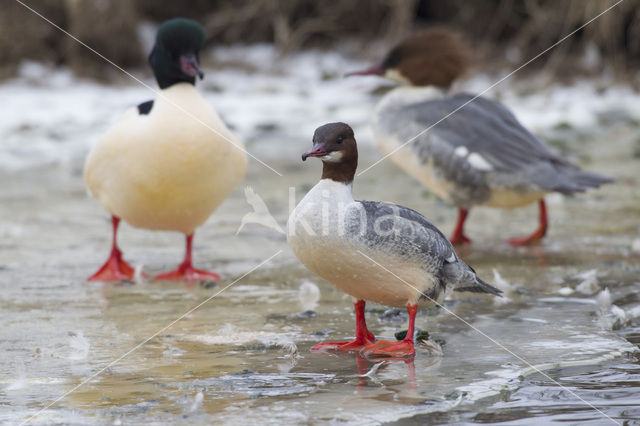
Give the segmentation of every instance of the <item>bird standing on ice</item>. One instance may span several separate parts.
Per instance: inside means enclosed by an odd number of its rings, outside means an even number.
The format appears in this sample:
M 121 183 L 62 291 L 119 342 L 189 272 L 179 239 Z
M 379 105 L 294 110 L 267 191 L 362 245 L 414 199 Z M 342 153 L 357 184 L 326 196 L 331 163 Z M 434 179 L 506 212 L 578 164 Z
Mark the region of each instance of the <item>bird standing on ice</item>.
M 155 277 L 167 280 L 190 280 L 220 279 L 218 274 L 193 268 L 191 255 L 194 230 L 203 223 L 240 182 L 246 172 L 247 160 L 242 142 L 233 135 L 213 109 L 195 88 L 195 78 L 204 76 L 199 67 L 199 52 L 204 42 L 204 31 L 201 25 L 192 20 L 177 18 L 164 22 L 159 28 L 149 62 L 160 88 L 157 98 L 127 110 L 92 149 L 86 160 L 84 178 L 89 191 L 112 216 L 113 240 L 111 253 L 107 261 L 89 280 L 109 281 L 132 279 L 134 270 L 124 259 L 115 241 L 119 222 L 122 218 L 134 227 L 155 230 L 179 231 L 186 235 L 186 257 L 176 270 Z
M 511 112 L 498 102 L 469 94 L 446 94 L 447 90 L 455 80 L 467 71 L 471 62 L 470 49 L 458 34 L 442 28 L 435 28 L 414 35 L 391 50 L 381 64 L 348 75 L 380 75 L 405 85 L 391 91 L 380 100 L 374 112 L 373 124 L 376 140 L 380 149 L 409 174 L 443 199 L 457 206 L 459 210 L 458 222 L 451 238 L 454 244 L 471 242 L 464 232 L 464 225 L 469 209 L 475 205 L 503 208 L 520 207 L 537 201 L 539 205 L 539 228 L 529 236 L 508 240 L 515 245 L 531 244 L 543 238 L 547 230 L 547 214 L 544 195 L 553 191 L 568 194 L 582 192 L 614 180 L 601 175 L 582 171 L 579 167 L 556 155 L 539 139 L 525 129 Z
M 330 123 L 318 128 L 313 137 L 313 148 L 302 156 L 303 161 L 310 157 L 320 158 L 323 163 L 322 178 L 306 195 L 291 213 L 288 223 L 288 242 L 297 258 L 310 270 L 353 297 L 356 314 L 356 331 L 354 340 L 318 344 L 313 349 L 361 350 L 370 355 L 411 356 L 415 354 L 413 342 L 415 318 L 418 306 L 425 307 L 433 306 L 444 298 L 445 290 L 469 291 L 499 295 L 500 291 L 478 278 L 473 269 L 457 257 L 452 245 L 440 231 L 425 218 L 415 211 L 405 207 L 381 202 L 356 201 L 351 194 L 358 156 L 356 142 L 351 127 L 343 123 Z M 375 344 L 373 334 L 367 329 L 364 312 L 366 300 L 390 306 L 406 306 L 409 314 L 409 329 L 403 342 L 380 341 Z

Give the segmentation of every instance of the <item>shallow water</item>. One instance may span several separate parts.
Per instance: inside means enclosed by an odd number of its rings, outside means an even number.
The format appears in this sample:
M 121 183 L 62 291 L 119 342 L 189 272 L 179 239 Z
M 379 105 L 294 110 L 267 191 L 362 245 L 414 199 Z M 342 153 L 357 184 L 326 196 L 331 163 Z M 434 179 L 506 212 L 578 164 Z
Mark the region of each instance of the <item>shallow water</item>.
M 475 243 L 458 251 L 484 279 L 503 286 L 506 297 L 497 301 L 488 297 L 466 296 L 446 301 L 444 309 L 421 310 L 416 324 L 442 345 L 442 356 L 421 347 L 413 362 L 363 358 L 359 355 L 310 353 L 309 347 L 318 342 L 352 336 L 355 320 L 350 299 L 304 269 L 289 251 L 282 233 L 251 223 L 236 235 L 242 216 L 251 210 L 240 187 L 195 235 L 196 266 L 214 269 L 224 277 L 217 285 L 203 284 L 188 285 L 148 281 L 119 285 L 84 282 L 107 255 L 110 232 L 108 218 L 83 189 L 79 159 L 50 164 L 38 164 L 0 173 L 0 422 L 137 424 L 143 422 L 190 424 L 199 423 L 329 423 L 470 424 L 611 423 L 640 424 L 640 319 L 640 271 L 638 159 L 632 156 L 637 126 L 625 117 L 586 131 L 549 130 L 552 136 L 561 138 L 568 153 L 580 154 L 589 169 L 615 175 L 619 183 L 573 198 L 549 197 L 551 227 L 547 240 L 537 247 L 514 249 L 502 240 L 530 232 L 536 225 L 535 207 L 515 211 L 473 210 L 467 230 Z M 320 164 L 300 162 L 297 154 L 307 147 L 311 136 L 280 129 L 248 145 L 284 175 L 280 177 L 254 162 L 243 185 L 251 185 L 283 227 L 289 210 L 289 187 L 295 186 L 297 200 L 317 180 Z M 448 234 L 455 220 L 455 213 L 386 161 L 356 180 L 356 197 L 392 201 L 418 209 Z M 181 259 L 184 239 L 178 234 L 139 231 L 124 224 L 119 238 L 126 258 L 151 274 L 172 269 Z M 406 327 L 406 314 L 372 304 L 367 306 L 368 324 L 378 337 L 391 338 Z M 361 159 L 362 169 L 376 160 L 378 155 L 364 140 Z M 595 298 L 606 287 L 617 310 Z M 319 301 L 312 298 L 314 285 L 320 289 Z M 40 411 L 69 391 L 50 408 Z

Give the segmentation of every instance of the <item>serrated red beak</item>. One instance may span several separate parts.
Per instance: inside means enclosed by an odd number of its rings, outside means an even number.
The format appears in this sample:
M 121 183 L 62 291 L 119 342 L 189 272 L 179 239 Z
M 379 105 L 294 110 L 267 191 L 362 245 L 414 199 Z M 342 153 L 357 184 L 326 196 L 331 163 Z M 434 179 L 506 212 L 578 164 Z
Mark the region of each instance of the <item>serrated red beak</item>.
M 325 147 L 325 143 L 315 143 L 311 150 L 303 154 L 302 155 L 302 161 L 307 161 L 305 160 L 309 157 L 322 157 L 328 154 Z
M 205 74 L 200 70 L 198 60 L 195 54 L 190 53 L 186 54 L 180 56 L 180 67 L 183 72 L 188 75 L 192 77 L 198 76 L 202 80 Z
M 386 72 L 386 70 L 381 63 L 370 67 L 363 70 L 351 72 L 345 74 L 345 77 L 360 75 L 374 75 L 383 76 Z

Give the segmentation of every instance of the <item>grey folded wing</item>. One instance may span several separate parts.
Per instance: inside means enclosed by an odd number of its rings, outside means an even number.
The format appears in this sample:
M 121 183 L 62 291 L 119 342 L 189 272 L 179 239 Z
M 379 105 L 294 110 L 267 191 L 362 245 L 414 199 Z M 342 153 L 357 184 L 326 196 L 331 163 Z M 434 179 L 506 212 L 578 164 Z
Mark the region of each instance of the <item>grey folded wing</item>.
M 520 186 L 570 193 L 583 190 L 611 180 L 592 173 L 582 172 L 578 167 L 556 155 L 538 138 L 524 128 L 512 113 L 498 102 L 468 94 L 459 94 L 447 98 L 427 101 L 403 106 L 383 119 L 382 128 L 407 140 L 415 138 L 411 143 L 412 150 L 422 162 L 432 164 L 444 177 L 461 185 L 516 188 Z
M 346 216 L 346 237 L 365 245 L 369 250 L 379 250 L 391 256 L 400 257 L 419 264 L 430 272 L 435 274 L 446 262 L 454 262 L 458 259 L 450 242 L 438 229 L 419 213 L 409 208 L 388 203 L 367 201 L 361 201 L 356 204 L 360 209 L 350 209 Z
M 346 215 L 346 237 L 355 243 L 366 246 L 365 251 L 380 251 L 391 258 L 402 258 L 421 267 L 435 278 L 435 285 L 427 294 L 423 294 L 422 298 L 436 300 L 442 291 L 448 288 L 459 291 L 467 291 L 500 295 L 500 291 L 477 277 L 474 270 L 458 258 L 451 243 L 435 226 L 419 213 L 411 209 L 393 204 L 380 202 L 361 201 L 356 203 L 361 208 L 349 210 Z

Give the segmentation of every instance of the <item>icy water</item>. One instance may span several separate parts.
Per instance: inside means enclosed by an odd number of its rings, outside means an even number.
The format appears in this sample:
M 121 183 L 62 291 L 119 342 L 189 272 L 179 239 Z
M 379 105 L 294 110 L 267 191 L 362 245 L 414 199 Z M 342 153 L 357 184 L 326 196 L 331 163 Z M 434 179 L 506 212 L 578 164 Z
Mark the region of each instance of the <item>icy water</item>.
M 568 113 L 563 101 L 547 94 L 548 110 L 557 110 L 558 122 L 536 122 L 540 99 L 526 96 L 513 104 L 554 146 L 590 169 L 616 176 L 618 183 L 574 198 L 549 197 L 551 227 L 547 240 L 537 247 L 514 249 L 502 240 L 527 233 L 537 226 L 535 206 L 515 211 L 473 210 L 468 223 L 473 245 L 458 251 L 482 277 L 506 290 L 504 299 L 468 296 L 447 300 L 445 308 L 420 311 L 416 327 L 428 331 L 443 353 L 420 347 L 414 361 L 366 359 L 354 353 L 334 354 L 310 353 L 311 345 L 353 336 L 354 318 L 350 299 L 303 268 L 292 255 L 281 232 L 251 223 L 237 233 L 242 217 L 253 210 L 244 197 L 244 187 L 251 185 L 283 228 L 292 201 L 298 200 L 318 178 L 321 165 L 298 158 L 309 145 L 313 127 L 328 121 L 345 120 L 353 123 L 360 141 L 362 169 L 378 158 L 365 122 L 376 97 L 368 92 L 374 84 L 326 80 L 318 75 L 313 85 L 287 92 L 280 89 L 284 76 L 259 87 L 243 86 L 244 98 L 207 86 L 207 95 L 248 142 L 248 149 L 284 175 L 280 177 L 254 161 L 245 181 L 195 235 L 195 265 L 220 272 L 221 282 L 187 285 L 146 280 L 117 286 L 84 281 L 107 257 L 110 234 L 108 218 L 98 204 L 86 195 L 81 178 L 82 156 L 113 115 L 105 110 L 148 95 L 136 87 L 115 88 L 68 82 L 42 88 L 21 80 L 0 88 L 0 93 L 31 93 L 35 110 L 42 101 L 53 112 L 24 118 L 15 111 L 30 99 L 18 95 L 8 106 L 15 119 L 0 121 L 5 165 L 0 174 L 0 421 L 8 423 L 119 424 L 284 424 L 348 423 L 371 424 L 539 424 L 558 422 L 573 424 L 640 424 L 640 235 L 638 109 Z M 356 180 L 356 198 L 390 200 L 419 210 L 449 234 L 456 213 L 386 161 Z M 150 275 L 173 268 L 183 255 L 183 239 L 179 234 L 146 232 L 123 225 L 119 239 L 126 258 Z M 376 336 L 393 339 L 395 332 L 406 329 L 406 313 L 372 304 L 367 307 L 367 319 Z M 77 114 L 57 99 L 76 90 L 81 108 Z M 358 95 L 347 103 L 335 103 L 335 97 L 347 87 Z M 244 121 L 238 98 L 258 107 L 245 111 L 250 125 Z M 311 117 L 303 124 L 279 124 L 307 114 Z M 269 115 L 269 95 L 278 107 Z M 239 77 L 220 77 L 228 85 Z M 99 112 L 87 112 L 97 101 Z

